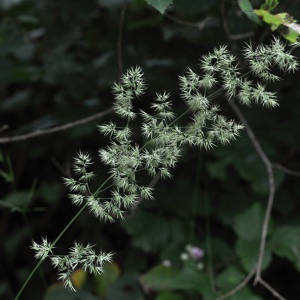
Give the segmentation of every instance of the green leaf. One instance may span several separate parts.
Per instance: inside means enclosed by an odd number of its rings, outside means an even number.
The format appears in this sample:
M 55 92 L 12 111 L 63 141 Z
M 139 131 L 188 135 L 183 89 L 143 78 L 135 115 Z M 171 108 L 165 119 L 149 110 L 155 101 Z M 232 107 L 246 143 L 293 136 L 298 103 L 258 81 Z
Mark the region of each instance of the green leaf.
M 269 245 L 271 249 L 276 255 L 287 258 L 294 263 L 298 270 L 300 270 L 300 227 L 296 226 L 290 226 L 282 226 L 275 230 L 269 242 Z
M 141 281 L 143 285 L 156 291 L 186 290 L 191 291 L 196 291 L 201 292 L 208 288 L 209 290 L 209 280 L 206 273 L 200 271 L 194 268 L 186 267 L 182 270 L 180 270 L 174 267 L 167 267 L 159 265 L 155 267 L 141 277 Z
M 126 272 L 109 286 L 108 293 L 106 297 L 104 298 L 107 300 L 117 300 L 115 299 L 130 300 L 134 299 L 137 300 L 144 300 L 144 296 L 142 294 L 140 286 L 137 282 L 137 280 L 136 275 L 129 274 Z
M 95 277 L 96 285 L 96 292 L 98 296 L 105 297 L 107 294 L 109 286 L 120 276 L 120 269 L 118 265 L 114 263 L 109 263 L 111 264 L 105 264 L 103 268 L 103 273 Z
M 234 163 L 235 167 L 239 172 L 241 176 L 251 184 L 252 189 L 256 192 L 261 195 L 267 195 L 269 192 L 269 185 L 267 172 L 265 166 L 256 153 L 251 153 L 241 159 L 236 159 Z M 277 189 L 283 181 L 284 177 L 284 173 L 278 170 L 274 170 L 275 185 Z
M 246 286 L 235 293 L 227 299 L 234 300 L 246 300 L 244 299 L 251 300 L 263 300 L 262 298 L 258 296 L 253 294 L 252 290 Z
M 261 204 L 256 202 L 249 208 L 245 211 L 237 215 L 234 219 L 233 224 L 233 228 L 238 236 L 243 239 L 250 241 L 252 241 L 256 240 L 260 238 L 263 221 L 264 215 L 264 210 Z
M 217 279 L 217 283 L 218 287 L 224 291 L 227 291 L 235 287 L 244 279 L 244 275 L 240 270 L 233 266 L 229 266 L 231 267 L 226 268 L 222 273 L 218 275 Z
M 71 275 L 71 279 L 73 284 L 76 290 L 77 289 L 81 289 L 84 285 L 86 281 L 87 277 L 87 273 L 81 268 L 77 268 Z
M 253 268 L 254 266 L 257 262 L 257 258 L 259 251 L 260 241 L 249 241 L 242 239 L 238 239 L 237 243 L 236 244 L 236 252 L 240 258 L 241 260 L 242 265 L 245 270 L 245 271 L 250 272 Z M 268 246 L 266 249 L 264 258 L 263 263 L 263 269 L 266 269 L 270 263 L 272 258 L 270 250 Z
M 141 282 L 142 282 L 144 286 L 148 287 L 157 291 L 160 291 L 173 290 L 177 289 L 177 280 L 179 272 L 180 271 L 176 268 L 159 265 L 155 267 L 141 277 Z
M 59 286 L 56 287 L 51 289 L 50 289 L 43 299 L 46 300 L 97 300 L 98 298 L 89 293 L 82 290 L 79 290 L 75 293 L 68 290 L 63 287 Z
M 170 292 L 163 292 L 159 294 L 155 299 L 156 300 L 184 300 L 183 296 L 181 296 L 181 295 Z
M 176 278 L 177 284 L 177 289 L 191 291 L 197 291 L 200 293 L 204 292 L 205 290 L 210 289 L 210 285 L 209 280 L 207 273 L 201 271 L 197 269 L 189 264 L 187 264 L 181 271 L 178 275 L 177 280 Z
M 171 4 L 173 4 L 173 0 L 145 0 L 148 4 L 152 6 L 156 9 L 162 14 L 164 14 L 165 11 L 167 7 Z
M 246 14 L 249 19 L 260 25 L 261 25 L 260 19 L 259 18 L 254 12 L 251 2 L 248 0 L 239 0 L 238 3 L 241 10 Z

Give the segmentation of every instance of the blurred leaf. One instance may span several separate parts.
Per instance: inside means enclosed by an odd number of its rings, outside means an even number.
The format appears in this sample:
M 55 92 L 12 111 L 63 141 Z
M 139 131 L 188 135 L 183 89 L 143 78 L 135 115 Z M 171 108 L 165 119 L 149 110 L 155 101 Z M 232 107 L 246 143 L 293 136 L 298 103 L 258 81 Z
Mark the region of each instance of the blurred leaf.
M 118 299 L 123 300 L 133 300 L 131 299 L 140 300 L 144 300 L 144 297 L 142 292 L 140 286 L 137 281 L 137 277 L 128 275 L 130 274 L 125 273 L 124 274 L 111 284 L 109 287 L 108 293 L 106 299 L 109 300 L 114 300 Z
M 261 204 L 256 202 L 246 210 L 235 217 L 233 221 L 233 228 L 239 237 L 248 241 L 253 241 L 259 239 L 261 235 L 262 226 L 263 222 L 264 214 L 264 210 Z
M 233 266 L 230 266 L 227 268 L 221 273 L 216 277 L 217 286 L 225 292 L 226 291 L 228 291 L 235 287 L 243 280 L 245 276 L 240 270 Z
M 160 265 L 155 267 L 142 276 L 140 280 L 147 290 L 148 288 L 152 289 L 156 291 L 160 291 L 173 290 L 178 289 L 177 283 L 178 283 L 177 279 L 180 271 L 177 269 L 173 267 L 167 267 Z
M 46 300 L 99 300 L 98 298 L 87 292 L 82 290 L 77 290 L 77 292 L 73 292 L 68 290 L 63 287 L 59 286 L 55 286 L 55 287 L 51 289 L 48 291 L 43 299 Z
M 264 299 L 258 296 L 253 294 L 252 290 L 246 286 L 241 289 L 228 298 L 228 299 L 233 300 L 264 300 Z
M 163 293 L 159 293 L 159 295 L 154 299 L 157 300 L 182 300 L 186 299 L 182 296 L 181 295 L 169 292 L 161 292 Z
M 191 291 L 196 291 L 199 293 L 203 293 L 207 290 L 210 290 L 210 280 L 207 274 L 207 273 L 197 269 L 194 265 L 192 267 L 188 265 L 185 265 L 185 266 L 178 275 L 177 282 L 177 289 Z
M 114 263 L 108 263 L 104 265 L 103 269 L 103 273 L 95 277 L 96 287 L 96 291 L 97 295 L 101 297 L 105 297 L 107 295 L 109 286 L 120 276 L 120 269 L 118 265 Z
M 81 268 L 77 268 L 71 275 L 71 279 L 73 284 L 76 290 L 82 288 L 86 281 L 87 275 L 87 273 Z
M 269 244 L 271 249 L 276 255 L 287 258 L 294 264 L 300 272 L 300 227 L 296 226 L 291 226 L 285 225 L 287 226 L 282 226 L 275 230 L 270 239 Z
M 246 272 L 250 272 L 253 268 L 257 262 L 258 254 L 259 253 L 260 241 L 250 241 L 242 239 L 238 239 L 237 243 L 236 244 L 236 252 L 240 258 L 243 267 Z M 272 256 L 269 247 L 265 248 L 265 252 L 262 269 L 264 270 L 268 267 L 271 262 Z
M 206 273 L 196 269 L 188 266 L 180 270 L 171 266 L 167 267 L 160 265 L 155 267 L 142 276 L 140 280 L 146 289 L 152 289 L 156 291 L 187 290 L 192 291 L 196 291 L 201 292 L 208 288 L 209 288 L 209 280 Z
M 152 6 L 156 9 L 162 14 L 164 13 L 167 7 L 171 4 L 173 4 L 173 0 L 145 0 L 148 4 Z
M 121 5 L 123 2 L 123 0 L 98 0 L 99 5 L 103 6 L 108 7 L 108 8 L 112 6 Z
M 261 25 L 261 23 L 258 16 L 255 14 L 251 3 L 249 0 L 238 0 L 238 3 L 241 10 L 246 14 L 249 19 L 260 25 Z
M 267 171 L 265 166 L 256 153 L 247 153 L 247 155 L 241 159 L 236 159 L 234 162 L 235 167 L 239 172 L 241 176 L 251 184 L 253 190 L 259 194 L 263 195 L 267 195 L 269 192 L 269 187 L 268 176 Z M 278 170 L 274 170 L 274 175 L 275 185 L 277 189 L 283 181 L 285 174 Z

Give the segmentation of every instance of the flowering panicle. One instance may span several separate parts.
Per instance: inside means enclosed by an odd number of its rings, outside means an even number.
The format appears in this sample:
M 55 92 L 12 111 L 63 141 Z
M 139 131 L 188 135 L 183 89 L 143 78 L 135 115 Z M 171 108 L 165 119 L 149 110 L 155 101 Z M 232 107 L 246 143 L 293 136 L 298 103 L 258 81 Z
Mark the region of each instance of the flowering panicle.
M 203 72 L 201 76 L 189 68 L 184 75 L 179 77 L 180 94 L 192 115 L 191 122 L 184 127 L 179 127 L 176 122 L 169 93 L 165 92 L 157 94 L 150 106 L 153 112 L 140 111 L 142 117 L 141 132 L 146 141 L 145 145 L 141 146 L 133 143 L 129 123 L 136 115 L 133 111 L 132 99 L 138 97 L 144 92 L 145 88 L 142 71 L 139 67 L 129 70 L 122 78 L 120 83 L 114 85 L 115 103 L 116 112 L 122 117 L 127 118 L 127 126 L 120 128 L 112 122 L 98 127 L 100 131 L 111 138 L 110 146 L 99 150 L 99 155 L 103 163 L 109 165 L 114 187 L 112 193 L 112 199 L 104 204 L 109 211 L 121 209 L 117 215 L 122 216 L 121 208 L 128 209 L 140 195 L 152 199 L 152 191 L 139 185 L 136 175 L 138 171 L 146 171 L 150 176 L 154 176 L 159 172 L 162 177 L 170 177 L 172 168 L 174 168 L 180 157 L 182 146 L 186 145 L 209 149 L 213 148 L 218 144 L 228 144 L 238 136 L 243 126 L 221 115 L 217 106 L 213 105 L 210 94 L 214 93 L 217 84 L 229 99 L 236 97 L 243 105 L 250 105 L 254 102 L 270 108 L 277 105 L 276 95 L 266 90 L 265 84 L 273 78 L 270 70 L 270 66 L 278 66 L 281 71 L 293 71 L 298 67 L 293 55 L 284 51 L 284 47 L 278 39 L 274 39 L 270 46 L 257 47 L 254 51 L 251 46 L 246 46 L 244 53 L 246 58 L 249 62 L 250 69 L 258 78 L 257 82 L 250 80 L 242 74 L 238 67 L 237 57 L 231 54 L 226 46 L 221 46 L 208 55 L 202 57 L 200 67 Z M 256 64 L 262 65 L 259 70 L 255 68 Z M 261 59 L 267 55 L 267 63 Z M 268 78 L 264 76 L 264 72 L 270 74 Z M 260 80 L 266 82 L 261 84 Z
M 112 122 L 97 127 L 99 131 L 110 138 L 110 145 L 98 151 L 101 162 L 109 166 L 109 177 L 95 192 L 90 190 L 90 181 L 96 176 L 89 169 L 92 164 L 90 155 L 80 151 L 74 161 L 73 168 L 76 178 L 64 178 L 64 182 L 70 191 L 69 197 L 73 204 L 78 206 L 83 205 L 89 209 L 95 217 L 105 221 L 113 221 L 122 217 L 136 202 L 141 197 L 149 200 L 153 198 L 153 189 L 140 183 L 138 174 L 142 172 L 146 173 L 153 177 L 159 174 L 164 178 L 171 177 L 172 170 L 180 158 L 182 147 L 189 146 L 210 149 L 219 144 L 228 144 L 238 136 L 243 126 L 231 120 L 220 114 L 220 109 L 211 102 L 218 86 L 230 101 L 235 98 L 243 105 L 250 105 L 254 102 L 267 107 L 274 107 L 278 105 L 275 93 L 267 91 L 265 85 L 278 79 L 277 75 L 271 74 L 271 68 L 276 67 L 285 72 L 294 72 L 298 67 L 298 63 L 290 53 L 285 51 L 284 46 L 276 37 L 270 46 L 260 46 L 255 49 L 250 45 L 246 46 L 243 53 L 249 65 L 250 71 L 254 78 L 250 79 L 239 70 L 236 57 L 229 52 L 226 46 L 221 46 L 201 59 L 200 68 L 204 72 L 201 76 L 188 68 L 185 74 L 179 77 L 180 94 L 187 107 L 186 113 L 190 113 L 190 122 L 183 127 L 175 123 L 178 119 L 173 112 L 169 92 L 157 93 L 154 100 L 149 106 L 149 111 L 139 111 L 142 120 L 141 129 L 141 134 L 145 142 L 142 146 L 134 142 L 130 123 L 137 115 L 134 109 L 133 100 L 141 96 L 145 91 L 146 86 L 143 77 L 143 73 L 140 67 L 129 69 L 122 77 L 119 84 L 115 83 L 113 87 L 113 92 L 115 99 L 115 113 L 126 120 L 126 126 L 120 127 Z M 101 273 L 103 263 L 111 261 L 111 254 L 101 253 L 97 255 L 90 245 L 84 246 L 75 242 L 68 255 L 64 256 L 54 256 L 52 250 L 54 245 L 49 243 L 45 237 L 40 245 L 34 242 L 32 247 L 36 252 L 35 257 L 43 260 L 49 255 L 54 266 L 59 272 L 59 278 L 63 281 L 65 286 L 74 289 L 71 279 L 72 272 L 78 265 L 88 271 L 95 274 Z M 111 188 L 109 199 L 98 197 L 102 190 L 107 188 L 108 182 Z M 204 255 L 196 248 L 190 248 L 191 253 L 194 257 Z

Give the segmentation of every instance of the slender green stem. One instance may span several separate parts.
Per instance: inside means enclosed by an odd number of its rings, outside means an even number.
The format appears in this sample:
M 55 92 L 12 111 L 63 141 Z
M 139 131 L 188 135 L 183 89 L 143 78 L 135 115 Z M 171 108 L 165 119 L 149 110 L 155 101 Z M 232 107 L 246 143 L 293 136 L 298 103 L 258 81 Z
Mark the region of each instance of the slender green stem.
M 24 283 L 22 287 L 19 291 L 16 297 L 15 296 L 15 300 L 18 300 L 22 293 L 25 288 L 31 279 L 32 277 L 36 272 L 42 263 L 44 261 L 41 259 L 37 264 L 30 274 L 29 275 Z

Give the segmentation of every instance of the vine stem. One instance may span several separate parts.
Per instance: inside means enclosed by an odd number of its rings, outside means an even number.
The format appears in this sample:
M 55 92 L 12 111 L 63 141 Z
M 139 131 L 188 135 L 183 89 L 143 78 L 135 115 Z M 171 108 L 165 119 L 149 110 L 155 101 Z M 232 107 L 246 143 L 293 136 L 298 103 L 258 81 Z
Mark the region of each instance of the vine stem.
M 9 137 L 0 137 L 0 144 L 4 144 L 8 143 L 21 141 L 26 140 L 40 136 L 46 135 L 57 132 L 64 131 L 70 128 L 90 122 L 109 114 L 113 112 L 114 111 L 113 107 L 111 107 L 105 110 L 89 116 L 82 119 L 77 120 L 73 122 L 68 123 L 54 127 L 43 130 L 39 130 L 28 133 L 23 134 Z
M 275 184 L 273 168 L 271 162 L 263 150 L 260 144 L 251 128 L 246 119 L 242 113 L 237 105 L 232 101 L 228 101 L 229 104 L 235 112 L 238 117 L 243 124 L 251 142 L 253 145 L 257 153 L 263 162 L 266 168 L 268 176 L 269 193 L 268 198 L 267 205 L 263 222 L 259 252 L 256 268 L 255 278 L 254 283 L 256 284 L 261 281 L 261 273 L 265 250 L 267 236 L 270 218 L 275 196 Z

